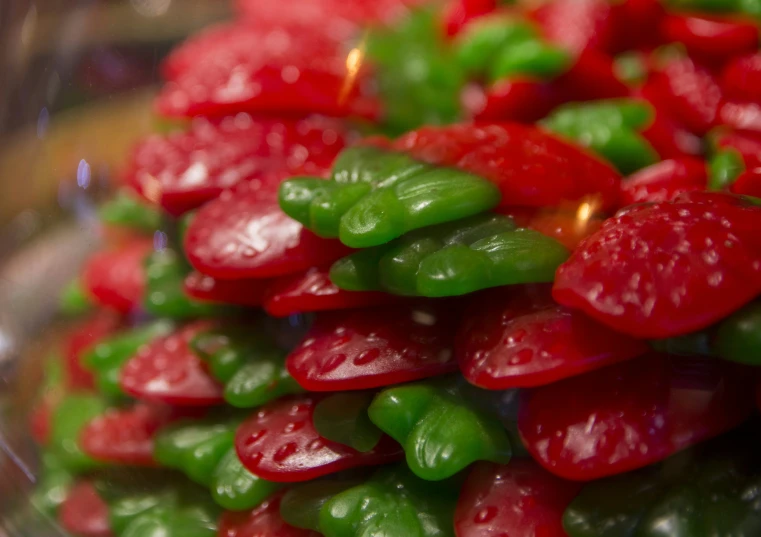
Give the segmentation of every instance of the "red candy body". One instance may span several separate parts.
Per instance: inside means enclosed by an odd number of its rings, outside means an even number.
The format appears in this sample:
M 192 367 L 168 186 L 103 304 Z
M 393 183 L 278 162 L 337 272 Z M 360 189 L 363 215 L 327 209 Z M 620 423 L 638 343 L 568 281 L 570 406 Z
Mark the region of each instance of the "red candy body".
M 82 273 L 82 281 L 85 288 L 98 304 L 124 314 L 132 312 L 140 307 L 143 299 L 145 288 L 145 276 L 144 261 L 153 250 L 153 243 L 149 240 L 134 240 L 117 248 L 96 253 L 86 263 Z
M 220 280 L 202 274 L 198 272 L 191 272 L 184 281 L 184 289 L 187 295 L 198 300 L 253 307 L 262 305 L 265 293 L 270 285 L 270 280 L 257 280 L 253 279 L 247 280 Z
M 690 157 L 665 160 L 642 169 L 626 179 L 622 183 L 622 205 L 624 206 L 636 203 L 672 201 L 680 194 L 684 192 L 698 190 L 705 190 L 707 186 L 707 174 L 706 165 L 701 159 Z
M 400 459 L 403 455 L 402 448 L 389 437 L 384 436 L 374 449 L 361 453 L 347 446 L 321 438 L 313 426 L 312 417 L 316 400 L 313 396 L 305 395 L 297 398 L 284 398 L 264 406 L 241 425 L 236 433 L 235 446 L 240 460 L 250 471 L 264 479 L 276 482 L 301 482 L 355 467 L 382 464 Z
M 69 492 L 66 499 L 61 506 L 58 516 L 59 522 L 63 528 L 72 534 L 81 537 L 113 537 L 110 528 L 108 505 L 98 494 L 94 486 L 89 481 L 80 481 Z
M 726 432 L 743 422 L 752 411 L 754 404 L 753 377 L 748 370 L 733 364 L 712 359 L 666 357 L 654 355 L 629 361 L 543 387 L 527 394 L 521 406 L 518 423 L 522 440 L 534 459 L 556 475 L 573 480 L 590 480 L 621 473 L 655 463 L 689 446 Z
M 220 520 L 218 533 L 219 537 L 320 537 L 319 533 L 289 526 L 282 518 L 279 511 L 282 494 L 276 494 L 252 510 L 240 512 L 229 511 L 224 513 Z
M 716 62 L 720 63 L 734 57 L 755 51 L 758 47 L 759 33 L 757 26 L 752 22 L 701 16 L 671 14 L 664 18 L 661 28 L 665 38 L 670 41 L 681 43 L 691 56 L 709 63 Z
M 452 349 L 457 322 L 457 302 L 448 302 L 430 306 L 404 306 L 324 313 L 318 316 L 304 340 L 291 352 L 286 362 L 289 372 L 306 390 L 317 391 L 357 390 L 401 383 L 451 372 L 457 368 Z
M 122 325 L 122 319 L 112 312 L 100 310 L 72 330 L 66 337 L 63 343 L 64 363 L 64 374 L 67 387 L 73 390 L 94 389 L 94 378 L 92 372 L 83 365 L 82 360 L 85 354 L 101 341 L 114 334 Z

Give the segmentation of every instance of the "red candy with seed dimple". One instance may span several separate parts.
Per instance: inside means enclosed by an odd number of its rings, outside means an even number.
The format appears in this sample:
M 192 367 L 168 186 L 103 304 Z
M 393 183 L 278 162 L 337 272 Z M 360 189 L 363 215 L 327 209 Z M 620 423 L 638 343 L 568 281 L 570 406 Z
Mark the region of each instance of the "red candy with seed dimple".
M 315 113 L 338 117 L 353 114 L 371 117 L 377 113 L 375 102 L 362 94 L 363 69 L 354 80 L 347 80 L 345 35 L 324 28 L 295 23 L 274 28 L 243 21 L 211 28 L 193 37 L 171 54 L 162 70 L 168 81 L 157 98 L 156 108 L 162 115 L 176 117 L 207 116 L 217 117 L 242 112 L 291 116 Z
M 339 310 L 388 304 L 400 301 L 399 297 L 385 293 L 377 292 L 358 292 L 342 290 L 335 286 L 329 279 L 329 267 L 319 268 L 315 267 L 301 274 L 279 278 L 270 285 L 265 296 L 263 307 L 268 314 L 275 317 L 284 317 L 292 314 L 332 310 Z
M 554 474 L 573 480 L 591 480 L 632 470 L 660 461 L 681 450 L 730 430 L 744 421 L 754 409 L 754 377 L 748 369 L 738 365 L 713 359 L 669 357 L 654 355 L 636 359 L 563 381 L 526 393 L 520 411 L 518 425 L 522 440 L 534 459 Z
M 424 127 L 403 136 L 392 143 L 392 149 L 408 152 L 412 157 L 434 165 L 454 166 L 483 177 L 494 183 L 502 193 L 502 206 L 519 205 L 540 207 L 560 205 L 563 201 L 580 199 L 590 195 L 599 196 L 602 208 L 617 207 L 619 192 L 619 175 L 613 168 L 582 150 L 534 127 L 517 124 L 489 124 L 480 126 L 460 125 L 445 127 Z
M 705 161 L 691 157 L 682 157 L 662 161 L 642 169 L 622 181 L 622 201 L 624 206 L 638 203 L 671 201 L 684 192 L 700 190 L 705 190 L 707 186 L 707 173 Z
M 299 272 L 330 263 L 350 253 L 349 249 L 336 240 L 320 238 L 281 211 L 276 199 L 263 196 L 243 185 L 234 191 L 227 192 L 198 211 L 187 231 L 184 243 L 184 249 L 189 261 L 199 272 L 221 279 L 243 279 L 275 277 Z
M 144 295 L 145 285 L 145 274 L 144 261 L 153 250 L 153 244 L 151 240 L 134 240 L 115 249 L 106 250 L 95 254 L 88 260 L 83 269 L 82 276 L 82 283 L 86 290 L 98 304 L 124 314 L 129 313 L 140 307 Z
M 312 416 L 317 400 L 311 395 L 281 399 L 263 407 L 242 424 L 237 431 L 235 441 L 236 451 L 243 465 L 261 478 L 275 482 L 301 482 L 355 467 L 383 464 L 400 459 L 403 455 L 402 448 L 388 436 L 384 436 L 372 450 L 361 453 L 347 446 L 322 438 L 313 427 Z
M 471 302 L 458 333 L 456 352 L 462 373 L 472 384 L 493 390 L 544 385 L 646 353 L 649 347 L 646 343 L 612 331 L 580 313 L 560 306 L 552 300 L 549 286 L 535 286 L 514 290 L 499 290 L 478 296 Z
M 247 280 L 220 280 L 194 271 L 187 276 L 184 282 L 184 289 L 187 295 L 198 300 L 254 307 L 262 305 L 265 294 L 272 281 L 264 279 L 260 280 L 253 279 Z
M 113 535 L 110 529 L 109 512 L 108 506 L 98 494 L 94 486 L 88 481 L 80 481 L 70 490 L 58 513 L 58 520 L 62 527 L 73 535 L 81 537 L 109 537 Z
M 750 101 L 761 102 L 761 53 L 758 52 L 731 59 L 726 65 L 722 73 L 721 80 L 722 89 L 728 98 L 743 101 Z
M 758 48 L 759 30 L 753 22 L 702 16 L 669 14 L 662 22 L 661 26 L 662 32 L 667 40 L 679 43 L 685 47 L 690 55 L 698 59 L 711 63 L 716 62 L 720 64 L 728 59 L 754 51 Z
M 142 347 L 138 353 L 126 363 L 121 373 L 121 386 L 124 391 L 137 399 L 177 406 L 209 406 L 223 403 L 223 388 L 208 372 L 204 363 L 191 349 L 190 343 L 194 337 L 212 327 L 212 322 L 198 322 L 188 326 L 173 334 L 156 340 Z
M 555 301 L 572 308 L 577 308 L 614 329 L 640 338 L 667 338 L 699 330 L 720 320 L 759 295 L 761 284 L 761 209 L 743 203 L 740 199 L 726 194 L 693 192 L 678 197 L 676 201 L 629 208 L 605 222 L 601 230 L 587 239 L 557 271 L 553 293 Z
M 458 499 L 454 523 L 457 537 L 517 536 L 526 537 L 567 537 L 562 525 L 562 517 L 565 509 L 582 487 L 579 483 L 563 480 L 547 472 L 529 459 L 516 459 L 506 465 L 478 462 L 470 472 Z
M 268 499 L 252 510 L 240 512 L 229 511 L 224 513 L 220 519 L 218 537 L 322 537 L 319 533 L 290 526 L 283 520 L 280 514 L 280 504 L 283 494 L 279 493 Z
M 296 174 L 321 175 L 327 173 L 334 158 L 344 148 L 346 136 L 345 128 L 338 121 L 317 117 L 302 119 L 253 119 L 244 113 L 220 120 L 195 119 L 187 132 L 177 133 L 164 136 L 156 135 L 147 138 L 135 146 L 124 175 L 126 181 L 146 198 L 161 205 L 171 215 L 180 215 L 216 197 L 224 190 L 242 182 L 251 183 L 251 188 L 275 194 L 281 180 Z
M 443 302 L 439 304 L 420 306 L 413 305 L 326 313 L 319 315 L 305 338 L 288 356 L 286 363 L 289 372 L 306 390 L 316 391 L 360 390 L 416 380 L 455 371 L 457 367 L 453 352 L 454 334 L 457 325 L 459 302 Z

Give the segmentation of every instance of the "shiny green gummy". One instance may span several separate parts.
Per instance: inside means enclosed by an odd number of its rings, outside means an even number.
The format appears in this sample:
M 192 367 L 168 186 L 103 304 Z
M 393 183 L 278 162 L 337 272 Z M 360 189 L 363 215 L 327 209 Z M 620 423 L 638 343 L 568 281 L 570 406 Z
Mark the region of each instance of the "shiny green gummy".
M 653 341 L 652 345 L 659 351 L 682 355 L 694 355 L 713 356 L 748 365 L 761 366 L 761 302 L 755 301 L 743 307 L 715 325 L 702 331 L 675 338 Z
M 737 150 L 731 148 L 727 148 L 719 151 L 712 157 L 709 163 L 709 187 L 713 190 L 723 190 L 729 188 L 735 181 L 745 170 L 745 166 L 743 158 Z
M 295 178 L 283 183 L 280 189 L 280 205 L 284 212 L 318 234 L 325 237 L 339 237 L 342 242 L 350 247 L 365 248 L 383 244 L 412 230 L 458 219 L 484 212 L 499 204 L 501 195 L 497 187 L 483 178 L 454 168 L 429 166 L 402 154 L 372 147 L 359 147 L 346 149 L 336 160 L 331 181 L 322 181 L 311 178 Z
M 399 295 L 438 297 L 463 295 L 485 288 L 517 284 L 553 281 L 556 268 L 567 259 L 569 253 L 560 243 L 536 231 L 516 228 L 514 222 L 509 217 L 487 213 L 458 221 L 418 230 L 386 245 L 357 252 L 335 263 L 330 272 L 331 279 L 338 287 L 349 290 L 381 290 Z
M 475 461 L 489 461 L 505 465 L 511 459 L 511 447 L 508 434 L 498 416 L 487 411 L 477 400 L 492 396 L 488 392 L 470 386 L 453 378 L 446 378 L 393 387 L 380 392 L 369 407 L 368 413 L 373 423 L 403 446 L 408 465 L 413 472 L 422 479 L 436 481 L 451 477 Z
M 138 231 L 151 233 L 159 228 L 161 223 L 161 215 L 160 211 L 144 202 L 140 200 L 135 196 L 121 190 L 113 199 L 107 202 L 100 207 L 98 213 L 100 219 L 107 224 L 120 227 L 124 227 Z
M 198 335 L 191 343 L 195 352 L 208 363 L 213 376 L 225 385 L 224 392 L 225 399 L 229 404 L 238 408 L 250 408 L 262 405 L 284 395 L 298 393 L 304 391 L 288 372 L 285 366 L 286 353 L 277 347 L 270 337 L 255 328 L 233 327 L 225 327 Z
M 373 399 L 373 394 L 367 392 L 338 393 L 327 397 L 318 402 L 313 413 L 313 423 L 318 433 L 326 439 L 349 446 L 360 452 L 366 452 L 372 450 L 381 439 L 383 432 L 370 421 L 367 411 Z
M 645 102 L 633 99 L 613 99 L 591 103 L 571 103 L 558 108 L 542 122 L 543 126 L 551 131 L 573 140 L 597 152 L 609 161 L 624 174 L 629 174 L 660 160 L 658 154 L 640 132 L 652 122 L 654 115 L 652 107 Z
M 72 473 L 64 467 L 58 456 L 51 452 L 47 451 L 42 455 L 42 468 L 29 502 L 41 512 L 51 517 L 55 516 L 60 506 L 64 501 L 74 480 Z
M 229 314 L 236 309 L 207 303 L 194 300 L 187 296 L 183 289 L 183 282 L 190 269 L 186 262 L 174 250 L 166 249 L 151 254 L 146 261 L 147 288 L 144 303 L 145 310 L 154 316 L 181 319 L 204 317 L 212 317 Z
M 731 435 L 731 440 L 722 439 L 698 450 L 693 450 L 677 455 L 657 466 L 588 484 L 566 510 L 563 520 L 564 528 L 570 537 L 675 537 L 720 536 L 745 537 L 761 535 L 761 511 L 757 508 L 761 480 L 756 455 L 749 448 L 748 436 Z M 757 454 L 758 443 L 751 442 Z
M 430 10 L 416 10 L 392 28 L 376 29 L 371 32 L 367 41 L 367 56 L 378 73 L 379 92 L 384 105 L 384 111 L 380 127 L 388 135 L 395 136 L 424 125 L 437 125 L 458 122 L 461 113 L 460 96 L 465 80 L 464 74 L 440 30 L 439 19 L 436 13 Z
M 50 451 L 58 460 L 62 468 L 72 472 L 81 472 L 93 469 L 100 465 L 84 453 L 79 446 L 79 435 L 83 428 L 93 419 L 107 410 L 107 404 L 97 396 L 73 394 L 67 396 L 56 406 L 51 419 Z
M 233 419 L 210 419 L 200 421 L 192 421 L 175 424 L 164 429 L 157 435 L 154 448 L 154 456 L 159 463 L 169 468 L 173 468 L 182 472 L 195 482 L 210 488 L 214 500 L 225 509 L 236 510 L 243 510 L 255 507 L 280 488 L 280 485 L 266 481 L 251 473 L 240 463 L 234 448 L 234 437 L 238 421 Z
M 86 367 L 94 373 L 96 384 L 100 393 L 108 397 L 120 397 L 124 395 L 120 385 L 120 378 L 121 370 L 126 361 L 136 354 L 140 347 L 159 337 L 167 335 L 174 329 L 174 323 L 165 319 L 161 319 L 106 340 L 100 343 L 83 357 L 83 361 Z
M 93 309 L 94 304 L 83 287 L 81 280 L 77 279 L 68 284 L 62 292 L 59 298 L 59 309 L 63 315 L 72 317 L 81 315 Z
M 288 492 L 281 503 L 281 515 L 290 524 L 322 533 L 326 537 L 348 537 L 381 535 L 385 537 L 454 537 L 452 514 L 455 507 L 461 482 L 459 477 L 435 484 L 424 481 L 414 475 L 403 465 L 391 465 L 382 468 L 361 484 L 343 483 L 311 483 Z
M 570 53 L 559 47 L 550 44 L 538 39 L 533 39 L 520 42 L 506 48 L 497 55 L 490 71 L 492 80 L 498 80 L 520 76 L 526 76 L 544 79 L 553 78 L 568 70 L 573 61 Z
M 190 483 L 172 482 L 164 485 L 158 484 L 108 502 L 110 524 L 113 532 L 120 537 L 217 537 L 217 524 L 221 509 L 212 502 L 207 492 Z

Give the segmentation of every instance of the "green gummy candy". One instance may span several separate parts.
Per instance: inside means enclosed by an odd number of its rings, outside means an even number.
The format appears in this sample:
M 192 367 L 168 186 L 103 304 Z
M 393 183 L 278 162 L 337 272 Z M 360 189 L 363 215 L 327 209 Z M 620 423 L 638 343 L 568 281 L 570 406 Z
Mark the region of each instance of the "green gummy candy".
M 472 463 L 480 460 L 506 464 L 511 458 L 511 447 L 508 435 L 498 416 L 490 414 L 475 401 L 488 396 L 484 391 L 459 383 L 454 378 L 417 383 L 389 388 L 378 394 L 371 405 L 368 412 L 373 423 L 403 446 L 408 466 L 418 476 L 426 480 L 437 481 L 451 477 Z
M 211 481 L 211 492 L 216 503 L 226 509 L 235 511 L 239 511 L 254 508 L 282 487 L 283 485 L 264 480 L 248 471 L 240 461 L 233 446 L 225 455 L 214 470 Z
M 184 260 L 173 250 L 166 249 L 152 253 L 146 261 L 147 288 L 144 303 L 145 310 L 158 317 L 166 317 L 176 319 L 183 319 L 218 316 L 235 312 L 234 308 L 225 307 L 193 300 L 184 293 L 183 282 L 190 269 Z
M 509 47 L 527 40 L 538 39 L 538 34 L 535 28 L 528 24 L 499 17 L 486 20 L 472 25 L 458 38 L 456 46 L 457 61 L 465 71 L 475 74 L 485 74 L 500 52 Z
M 346 537 L 380 535 L 387 537 L 455 537 L 452 518 L 459 490 L 459 479 L 433 484 L 421 480 L 399 464 L 380 469 L 367 482 L 339 493 L 328 500 L 319 511 L 319 530 L 327 537 Z
M 59 298 L 59 306 L 62 313 L 67 316 L 76 316 L 84 314 L 93 308 L 94 304 L 83 287 L 81 280 L 77 279 L 69 283 L 64 289 Z
M 110 225 L 129 228 L 139 231 L 148 232 L 152 232 L 160 228 L 161 220 L 161 214 L 159 210 L 138 199 L 135 195 L 120 190 L 114 198 L 103 205 L 99 208 L 98 215 L 103 222 Z
M 372 394 L 364 392 L 354 392 L 331 395 L 317 403 L 313 415 L 314 426 L 319 434 L 326 439 L 349 446 L 360 452 L 366 452 L 372 450 L 381 439 L 383 432 L 370 421 L 367 411 L 373 398 Z
M 638 84 L 644 82 L 647 76 L 648 71 L 647 60 L 643 54 L 638 52 L 624 53 L 617 57 L 614 62 L 614 72 L 619 79 L 628 84 Z
M 713 344 L 716 354 L 725 359 L 741 363 L 757 366 L 761 365 L 761 302 L 754 302 L 744 307 L 731 315 L 719 324 Z
M 51 427 L 50 446 L 51 452 L 60 462 L 62 468 L 74 472 L 83 472 L 97 467 L 98 463 L 85 454 L 79 446 L 79 435 L 83 428 L 92 420 L 107 410 L 107 404 L 98 396 L 72 394 L 64 398 L 56 407 L 51 418 Z
M 209 364 L 212 374 L 221 382 L 225 384 L 224 395 L 226 402 L 238 408 L 250 408 L 262 405 L 283 395 L 299 393 L 303 390 L 290 375 L 285 366 L 286 353 L 277 347 L 271 338 L 263 334 L 260 330 L 242 327 L 227 327 L 198 335 L 191 344 L 197 354 Z
M 280 186 L 279 198 L 282 211 L 323 237 L 337 237 L 349 247 L 364 248 L 383 244 L 412 230 L 462 218 L 489 210 L 499 203 L 501 195 L 497 187 L 483 178 L 454 168 L 430 166 L 416 161 L 403 154 L 371 147 L 358 147 L 345 150 L 338 158 L 334 167 L 332 181 L 322 181 L 309 178 L 296 178 L 285 182 Z
M 170 334 L 174 328 L 174 323 L 168 320 L 159 320 L 98 343 L 95 347 L 84 356 L 83 361 L 86 367 L 94 373 L 97 387 L 102 394 L 108 397 L 120 397 L 124 395 L 120 385 L 120 377 L 122 366 L 144 345 L 155 339 Z
M 41 512 L 51 517 L 55 516 L 60 506 L 65 500 L 67 496 L 74 479 L 70 471 L 66 469 L 58 457 L 54 453 L 46 452 L 42 456 L 42 470 L 36 484 L 33 492 L 30 498 L 30 503 Z
M 523 75 L 546 79 L 553 78 L 565 72 L 571 65 L 573 60 L 571 54 L 561 48 L 545 43 L 538 39 L 523 41 L 507 47 L 498 54 L 491 68 L 491 77 L 494 81 Z
M 342 480 L 322 479 L 299 485 L 286 492 L 281 501 L 280 508 L 280 514 L 287 523 L 298 528 L 319 531 L 320 521 L 320 512 L 324 505 L 334 496 L 338 494 L 361 484 L 360 479 Z
M 709 187 L 713 190 L 723 190 L 729 188 L 735 181 L 745 170 L 745 166 L 743 158 L 737 150 L 731 148 L 727 148 L 719 151 L 712 157 L 709 163 Z
M 418 230 L 386 245 L 357 252 L 335 263 L 330 272 L 331 279 L 338 287 L 349 290 L 381 290 L 400 295 L 437 297 L 462 295 L 486 288 L 521 283 L 552 282 L 558 266 L 568 258 L 568 251 L 555 240 L 530 229 L 516 229 L 513 220 L 502 215 L 482 214 L 471 218 Z

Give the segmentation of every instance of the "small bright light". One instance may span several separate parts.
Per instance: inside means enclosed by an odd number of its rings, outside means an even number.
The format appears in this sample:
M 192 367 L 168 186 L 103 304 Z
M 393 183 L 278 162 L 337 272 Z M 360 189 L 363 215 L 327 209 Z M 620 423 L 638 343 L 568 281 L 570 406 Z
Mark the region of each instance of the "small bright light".
M 364 61 L 366 48 L 367 36 L 365 36 L 358 46 L 350 51 L 346 59 L 346 64 L 347 72 L 339 99 L 340 104 L 341 103 L 345 102 L 356 82 L 357 77 Z
M 591 217 L 593 213 L 593 206 L 589 203 L 585 202 L 580 205 L 577 211 L 577 220 L 582 221 L 588 221 Z
M 77 184 L 80 188 L 87 189 L 90 184 L 91 176 L 91 166 L 83 158 L 78 165 L 77 176 Z
M 167 12 L 171 4 L 171 0 L 130 0 L 133 7 L 140 15 L 148 17 L 155 17 L 163 15 Z

